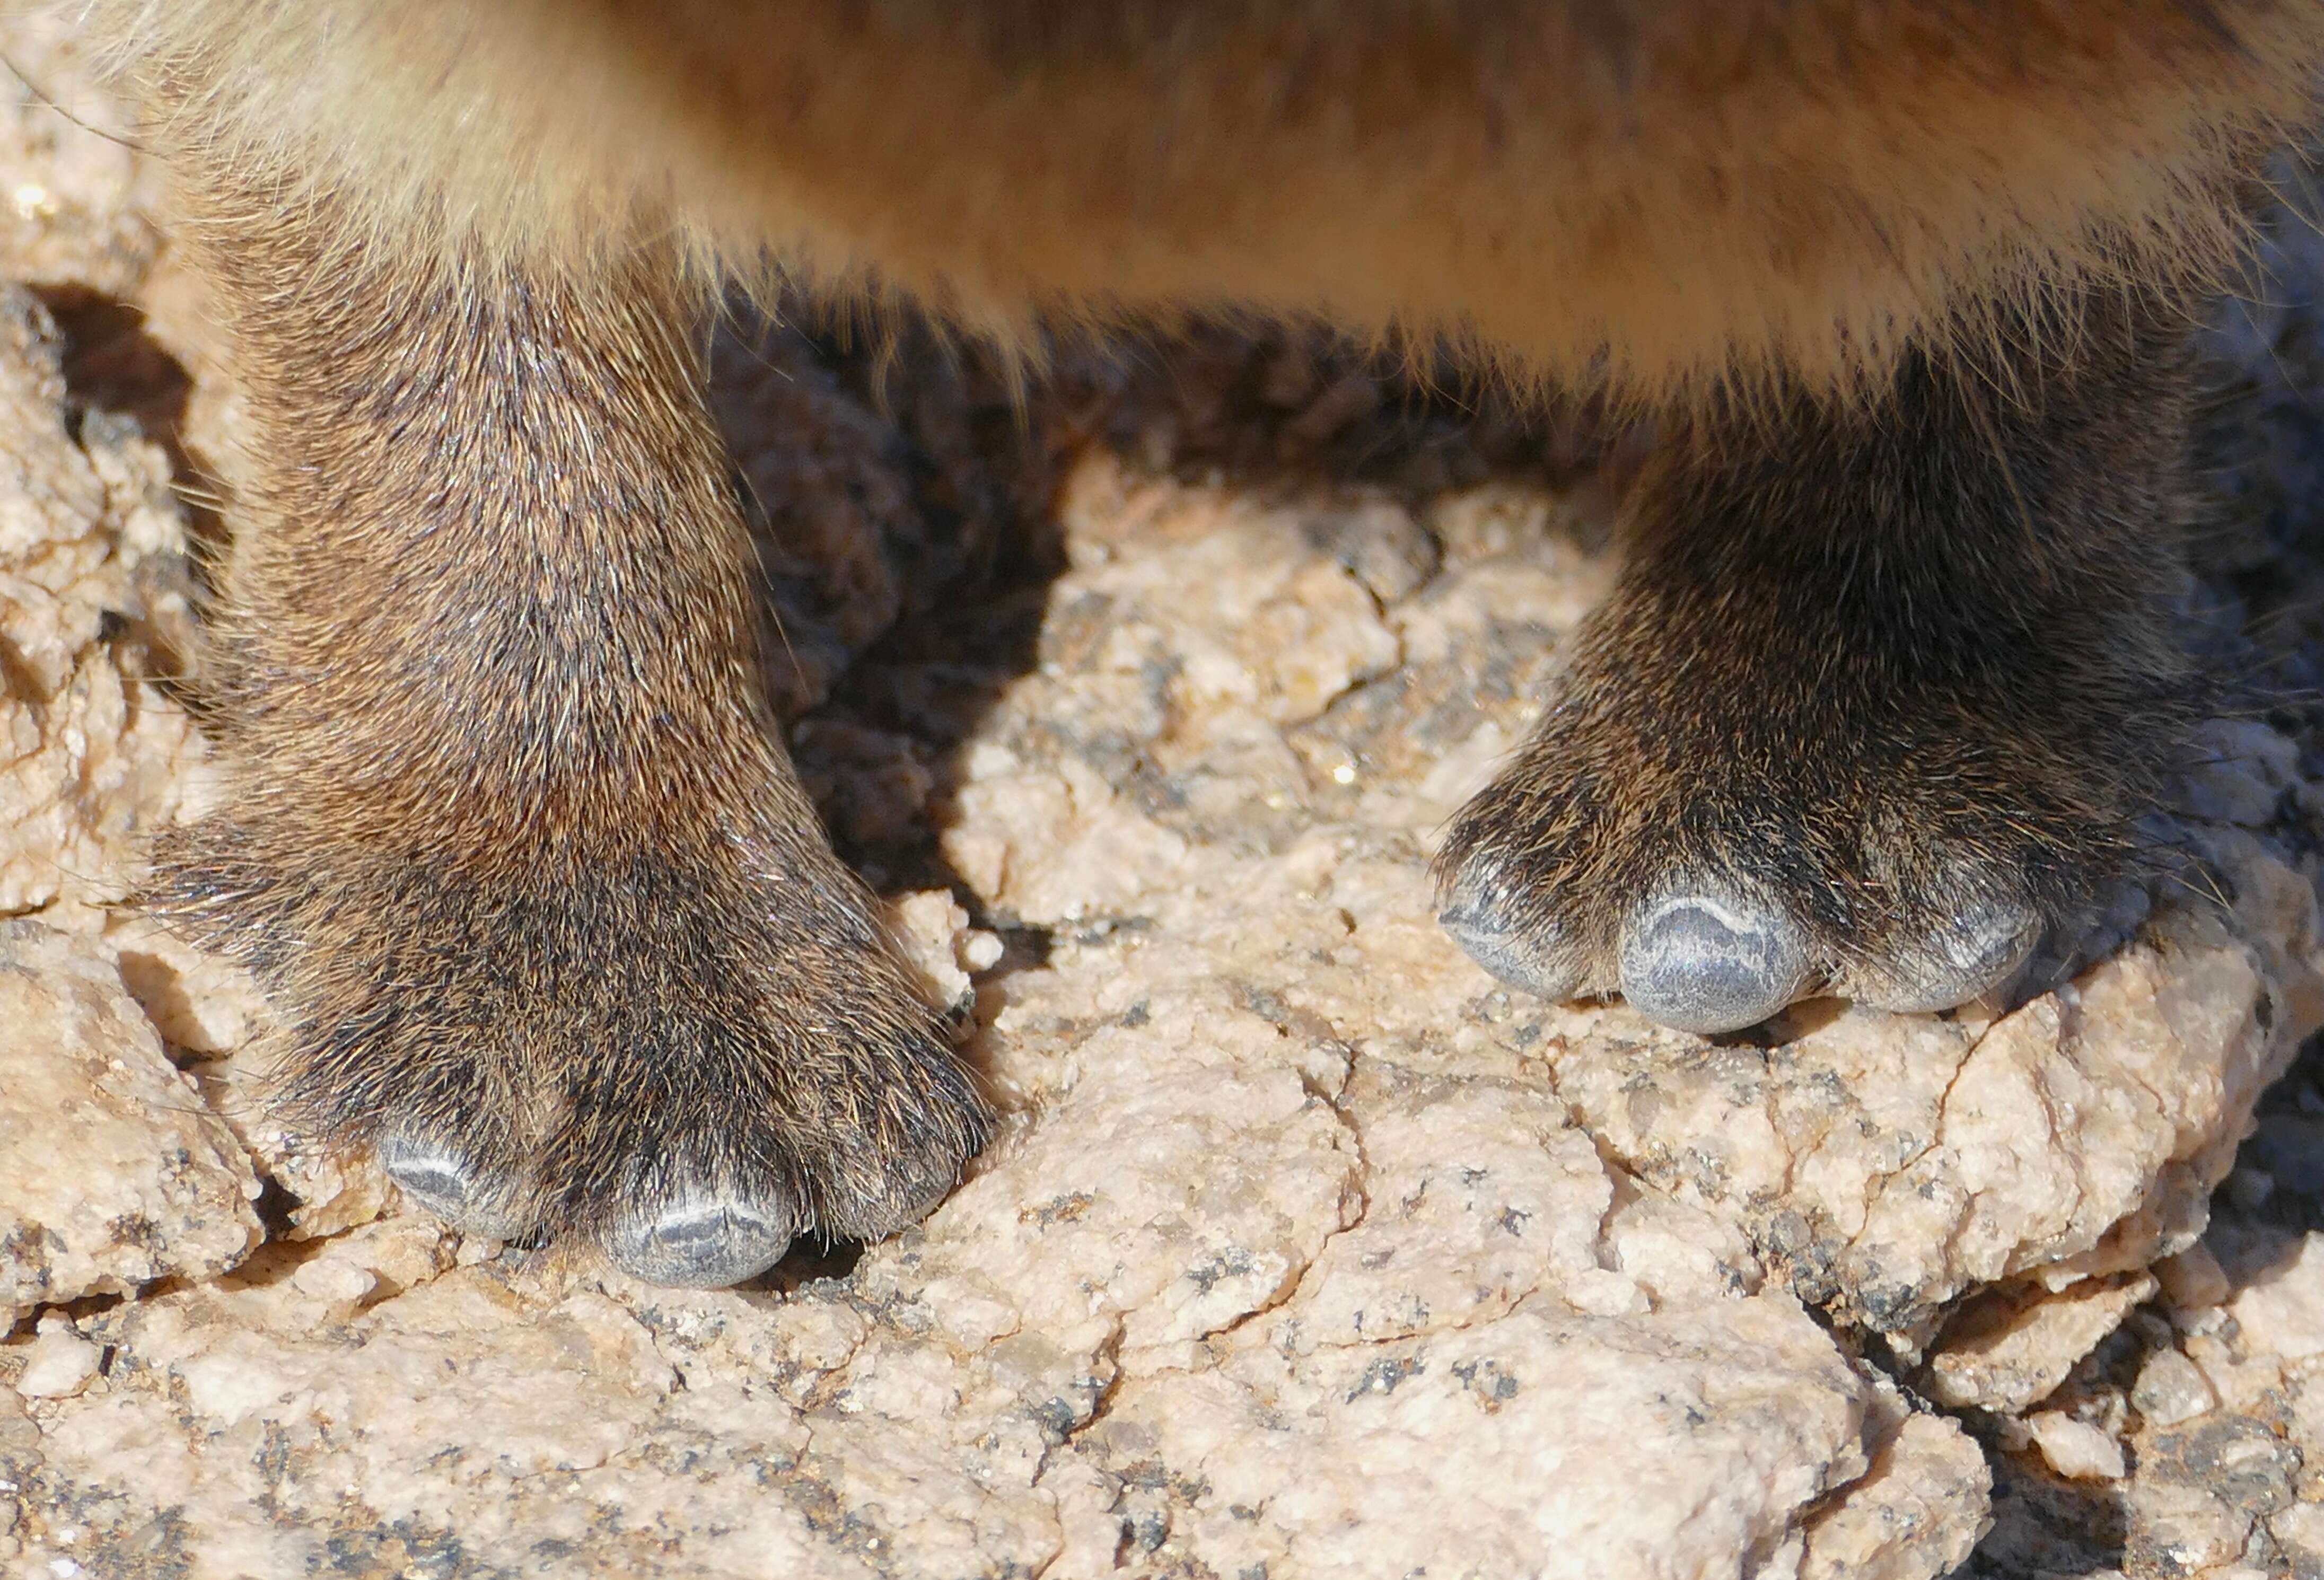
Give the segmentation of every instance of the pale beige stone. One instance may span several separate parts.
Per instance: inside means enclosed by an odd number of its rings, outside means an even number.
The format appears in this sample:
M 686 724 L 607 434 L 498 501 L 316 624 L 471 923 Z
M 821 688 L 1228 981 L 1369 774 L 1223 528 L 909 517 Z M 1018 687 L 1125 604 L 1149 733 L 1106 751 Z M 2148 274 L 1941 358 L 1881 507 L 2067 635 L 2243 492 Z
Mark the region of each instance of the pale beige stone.
M 164 456 L 124 420 L 91 413 L 74 436 L 65 429 L 57 336 L 45 310 L 21 289 L 0 291 L 0 642 L 11 655 L 5 687 L 0 687 L 0 912 L 16 913 L 64 898 L 116 898 L 132 873 L 122 864 L 133 832 L 168 820 L 180 800 L 182 775 L 201 752 L 189 721 L 145 679 L 143 648 L 110 641 L 110 622 L 162 615 L 159 604 L 178 600 L 183 546 Z
M 2209 1189 L 2226 1176 L 2258 1094 L 2324 1015 L 2314 896 L 2307 882 L 2242 833 L 2219 831 L 2213 841 L 2239 902 L 2231 913 L 2187 901 L 2165 911 L 2147 941 L 2132 945 L 2068 988 L 2004 1017 L 1894 1018 L 1849 1010 L 1820 1024 L 1795 1012 L 1804 1033 L 1774 1049 L 1711 1045 L 1646 1026 L 1618 1008 L 1599 1012 L 1609 1035 L 1572 1035 L 1556 1066 L 1561 1092 L 1624 1160 L 1648 1179 L 1748 1224 L 1803 1291 L 1887 1333 L 1909 1354 L 1926 1344 L 1946 1306 L 1972 1286 L 2027 1276 L 2061 1288 L 2087 1276 L 2135 1269 L 2187 1245 L 2203 1224 Z
M 2184 1340 L 2184 1350 L 2216 1395 L 2231 1408 L 2241 1408 L 2283 1383 L 2283 1368 L 2280 1359 L 2266 1352 L 2250 1353 L 2221 1335 L 2227 1331 L 2190 1335 Z
M 1928 1395 L 1941 1404 L 2016 1415 L 2050 1396 L 2075 1364 L 2120 1324 L 2124 1317 L 2154 1292 L 2156 1281 L 2151 1276 L 2086 1280 L 2053 1295 L 2034 1288 L 1995 1291 L 1971 1305 L 1942 1335 L 1927 1365 Z
M 965 879 L 984 893 L 1009 893 L 1019 900 L 1018 915 L 1035 921 L 1072 919 L 1128 906 L 1141 899 L 1144 883 L 1181 865 L 1187 854 L 1185 840 L 1129 808 L 1097 774 L 1079 763 L 1065 763 L 1054 772 L 1017 772 L 1014 759 L 1004 753 L 973 755 L 970 762 L 971 781 L 958 793 L 962 818 L 945 836 L 945 853 Z M 1052 838 L 1012 837 L 1000 830 L 1036 824 L 1052 830 Z
M 2177 1320 L 2185 1326 L 2200 1320 L 2206 1311 L 2223 1303 L 2232 1289 L 2216 1257 L 2200 1241 L 2181 1252 L 2158 1261 L 2153 1270 Z
M 1764 1296 L 1679 1317 L 1575 1317 L 1524 1309 L 1490 1326 L 1445 1332 L 1434 1344 L 1325 1347 L 1304 1361 L 1247 1346 L 1213 1371 L 1125 1384 L 1089 1445 L 1098 1461 L 1121 1471 L 1151 1463 L 1161 1479 L 1131 1539 L 1163 1559 L 1172 1551 L 1203 1553 L 1229 1573 L 1265 1564 L 1268 1574 L 1400 1575 L 1420 1567 L 1470 1574 L 1572 1576 L 1696 1572 L 1723 1554 L 1774 1550 L 1796 1538 L 1796 1522 L 1816 1501 L 1867 1470 L 1862 1392 L 1844 1366 L 1821 1359 L 1795 1307 Z
M 2324 1501 L 2324 1400 L 2315 1380 L 2324 1377 L 2324 1355 L 2290 1356 L 2281 1347 L 2284 1336 L 2268 1326 L 2264 1295 L 2253 1301 L 2264 1321 L 2252 1332 L 2229 1315 L 2237 1304 L 2301 1272 L 2307 1238 L 2229 1211 L 2212 1225 L 2205 1241 L 2225 1303 L 2218 1321 L 2188 1331 L 2143 1318 L 2135 1322 L 2163 1344 L 2146 1356 L 2125 1401 L 2101 1379 L 2081 1374 L 2060 1397 L 2072 1396 L 2076 1413 L 2095 1424 L 2115 1422 L 2133 1464 L 2117 1493 L 2133 1574 L 2184 1574 L 2217 1580 L 2273 1548 L 2284 1553 L 2295 1574 L 2309 1526 L 2302 1511 Z
M 89 64 L 79 55 L 69 7 L 13 6 L 7 15 L 9 65 L 0 79 L 0 168 L 9 179 L 0 192 L 0 254 L 7 279 L 127 294 L 144 282 L 161 241 L 147 217 L 159 173 L 134 153 L 132 123 L 117 102 L 91 88 Z
M 1281 1342 L 1300 1354 L 1322 1344 L 1379 1342 L 1497 1317 L 1547 1282 L 1570 1307 L 1610 1316 L 1646 1311 L 1651 1302 L 1632 1277 L 1600 1266 L 1601 1226 L 1612 1204 L 1613 1185 L 1592 1145 L 1552 1095 L 1539 1090 L 1463 1085 L 1433 1090 L 1406 1076 L 1414 1089 L 1402 1102 L 1383 1101 L 1359 1130 L 1370 1207 L 1360 1224 L 1331 1240 L 1304 1281 L 1296 1327 L 1287 1324 Z M 1358 1079 L 1368 1083 L 1383 1078 L 1366 1069 Z
M 235 1264 L 258 1242 L 260 1229 L 251 1206 L 259 1189 L 248 1160 L 194 1085 L 168 1063 L 152 1027 L 124 989 L 113 964 L 83 941 L 30 921 L 0 926 L 0 1307 L 14 1314 L 94 1294 L 126 1293 L 158 1278 L 208 1278 Z
M 2305 1501 L 2278 1516 L 2272 1523 L 2272 1534 L 2287 1548 L 2295 1565 L 2303 1563 L 2324 1570 L 2324 1501 Z
M 997 934 L 980 929 L 964 929 L 955 938 L 955 956 L 964 972 L 979 973 L 989 970 L 999 963 L 1005 954 L 1005 945 Z
M 2181 1351 L 2165 1348 L 2151 1355 L 2141 1368 L 2131 1400 L 2147 1422 L 2158 1427 L 2174 1427 L 2209 1412 L 2218 1403 L 2217 1393 L 2200 1368 Z
M 265 1177 L 281 1187 L 289 1200 L 284 1238 L 298 1240 L 330 1234 L 373 1221 L 401 1198 L 369 1154 L 352 1154 L 323 1146 L 299 1132 L 267 1100 L 279 1074 L 264 1041 L 254 1041 L 235 1050 L 235 1055 L 192 1067 L 205 1098 Z M 228 1007 L 212 1018 L 225 1020 L 241 1014 L 251 984 L 237 973 L 220 972 L 217 977 Z
M 2027 1417 L 2024 1424 L 2037 1447 L 2054 1472 L 2070 1479 L 2118 1481 L 2125 1475 L 2126 1465 L 2120 1444 L 2103 1429 L 2060 1411 L 2044 1410 Z
M 1908 1414 L 1876 1456 L 1868 1476 L 1826 1516 L 1810 1526 L 1800 1580 L 1929 1580 L 1950 1572 L 1968 1558 L 1986 1529 L 1985 1501 L 1992 1479 L 1983 1452 L 1958 1426 L 1939 1417 Z
M 40 1320 L 34 1339 L 29 1344 L 14 1383 L 16 1392 L 26 1399 L 62 1399 L 78 1394 L 98 1373 L 102 1360 L 102 1350 L 80 1336 L 63 1317 L 47 1316 Z
M 2246 1284 L 2227 1307 L 2241 1329 L 2241 1342 L 2247 1351 L 2277 1356 L 2291 1363 L 2324 1354 L 2324 1234 L 2310 1233 L 2289 1254 Z
M 889 906 L 890 931 L 924 977 L 930 1003 L 940 1010 L 951 1007 L 971 993 L 973 984 L 961 956 L 963 935 L 968 931 L 969 915 L 944 891 L 926 891 L 910 893 Z
M 198 950 L 172 930 L 137 912 L 124 910 L 110 917 L 103 935 L 114 949 L 124 985 L 140 1004 L 166 1042 L 192 1055 L 221 1055 L 243 1047 L 267 1023 L 268 1013 L 262 995 L 246 974 L 214 956 Z
M 2163 1573 L 2204 1575 L 2239 1563 L 2257 1525 L 2255 1511 L 2246 1500 L 2222 1497 L 2200 1481 L 2149 1473 L 2143 1465 L 2141 1476 L 2130 1493 L 2138 1550 L 2153 1568 Z
M 2324 1503 L 2324 1366 L 2311 1362 L 2302 1372 L 2292 1396 L 2286 1432 L 2300 1454 L 2301 1468 L 2296 1485 L 2301 1503 Z

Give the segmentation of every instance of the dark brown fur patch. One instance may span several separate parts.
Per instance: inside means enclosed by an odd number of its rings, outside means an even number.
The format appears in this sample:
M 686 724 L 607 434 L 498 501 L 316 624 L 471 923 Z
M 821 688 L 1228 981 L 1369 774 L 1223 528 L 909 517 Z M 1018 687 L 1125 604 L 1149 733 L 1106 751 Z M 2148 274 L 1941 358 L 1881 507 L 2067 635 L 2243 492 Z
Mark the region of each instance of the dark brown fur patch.
M 2007 358 L 1910 358 L 1886 398 L 1868 411 L 1840 411 L 1803 393 L 1778 408 L 1702 415 L 1671 435 L 1628 501 L 1627 569 L 1612 598 L 1585 626 L 1557 702 L 1511 771 L 1462 813 L 1440 860 L 1448 905 L 1484 935 L 1471 945 L 1507 976 L 1558 995 L 1616 991 L 1653 1003 L 1634 956 L 1654 906 L 1692 892 L 1797 936 L 1805 975 L 1762 1009 L 1702 1029 L 1739 1027 L 1820 984 L 1869 1003 L 1935 1009 L 1974 996 L 2037 940 L 2024 930 L 2076 916 L 2135 864 L 2130 823 L 2153 804 L 2196 692 L 2166 622 L 2178 535 L 2190 518 L 2186 309 L 2176 297 L 2095 297 L 2024 328 Z

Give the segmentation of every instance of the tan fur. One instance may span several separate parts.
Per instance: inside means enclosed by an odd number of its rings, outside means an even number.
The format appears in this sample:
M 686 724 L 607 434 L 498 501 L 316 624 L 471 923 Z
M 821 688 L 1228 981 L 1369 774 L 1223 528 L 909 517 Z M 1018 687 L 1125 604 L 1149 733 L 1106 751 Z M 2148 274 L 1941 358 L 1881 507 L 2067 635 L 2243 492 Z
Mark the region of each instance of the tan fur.
M 2324 10 L 2312 0 L 1394 0 L 1246 5 L 1238 0 L 89 0 L 88 25 L 147 75 L 181 85 L 174 143 L 215 143 L 225 157 L 324 195 L 398 244 L 566 258 L 645 229 L 745 263 L 765 246 L 790 272 L 899 288 L 1005 335 L 1043 309 L 1102 318 L 1233 306 L 1319 317 L 1356 333 L 1452 338 L 1518 376 L 1600 374 L 1653 395 L 1783 367 L 1822 383 L 1878 374 L 1914 338 L 1989 328 L 1992 305 L 2055 287 L 2148 278 L 2224 254 L 2231 182 L 2256 143 L 2303 112 L 2324 51 Z

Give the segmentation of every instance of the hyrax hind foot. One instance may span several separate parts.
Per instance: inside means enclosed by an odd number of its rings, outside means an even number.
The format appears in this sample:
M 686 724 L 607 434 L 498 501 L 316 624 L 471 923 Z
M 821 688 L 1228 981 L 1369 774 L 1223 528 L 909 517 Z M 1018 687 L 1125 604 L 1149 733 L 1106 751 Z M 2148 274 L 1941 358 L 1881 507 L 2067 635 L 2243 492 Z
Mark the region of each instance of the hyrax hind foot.
M 399 254 L 382 236 L 286 200 L 265 175 L 201 165 L 188 201 L 234 342 L 254 431 L 215 617 L 208 680 L 230 788 L 221 810 L 162 850 L 159 901 L 254 964 L 284 1021 L 282 1102 L 325 1141 L 372 1147 L 415 1202 L 475 1231 L 586 1238 L 639 1276 L 670 1284 L 724 1285 L 762 1270 L 798 1234 L 876 1237 L 913 1220 L 947 1189 L 986 1134 L 983 1109 L 789 771 L 760 692 L 748 548 L 687 337 L 695 306 L 674 258 L 646 242 L 568 261 L 461 255 L 441 237 Z
M 1914 358 L 1872 409 L 1831 411 L 1804 398 L 1677 431 L 1628 503 L 1629 560 L 1616 594 L 1582 632 L 1561 695 L 1514 765 L 1460 814 L 1439 864 L 1443 924 L 1480 963 L 1507 982 L 1553 999 L 1619 992 L 1648 1017 L 1678 1029 L 1715 1033 L 1756 1024 L 1800 997 L 1828 992 L 1896 1011 L 1941 1010 L 1969 1000 L 2011 975 L 2046 929 L 2073 917 L 2133 855 L 2126 830 L 2153 799 L 2190 686 L 2162 616 L 2184 490 L 2183 362 L 2168 303 L 2083 303 L 2062 322 L 2024 326 L 2016 345 L 2066 348 L 2047 363 L 2021 349 Z

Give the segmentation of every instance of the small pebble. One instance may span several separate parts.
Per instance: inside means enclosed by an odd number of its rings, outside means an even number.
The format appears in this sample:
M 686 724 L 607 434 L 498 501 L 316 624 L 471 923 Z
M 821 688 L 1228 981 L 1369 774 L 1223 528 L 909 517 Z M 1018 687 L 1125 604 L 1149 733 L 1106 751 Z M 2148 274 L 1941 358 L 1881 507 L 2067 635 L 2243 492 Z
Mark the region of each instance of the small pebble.
M 15 1390 L 24 1397 L 42 1400 L 77 1396 L 98 1372 L 101 1361 L 100 1347 L 81 1337 L 67 1322 L 54 1317 L 42 1319 Z
M 2200 1242 L 2186 1250 L 2156 1264 L 2153 1270 L 2174 1318 L 2183 1321 L 2185 1317 L 2222 1304 L 2231 1292 L 2230 1281 L 2213 1253 Z
M 2075 1480 L 2121 1480 L 2126 1470 L 2120 1445 L 2107 1434 L 2060 1410 L 2039 1412 L 2026 1418 L 2026 1427 L 2047 1464 L 2060 1475 Z
M 461 1236 L 455 1252 L 454 1266 L 465 1268 L 493 1261 L 502 1255 L 505 1248 L 505 1243 L 493 1237 L 477 1234 L 466 1234 Z
M 300 1266 L 289 1280 L 297 1290 L 343 1312 L 352 1313 L 374 1294 L 379 1281 L 372 1270 L 340 1258 L 327 1255 Z
M 993 932 L 971 929 L 962 933 L 957 947 L 957 957 L 967 971 L 979 972 L 989 969 L 1001 959 L 1005 947 L 1001 939 Z
M 2132 1402 L 2149 1424 L 2167 1428 L 2198 1417 L 2217 1407 L 2218 1400 L 2210 1384 L 2192 1361 L 2174 1347 L 2157 1351 L 2143 1364 L 2132 1393 Z

